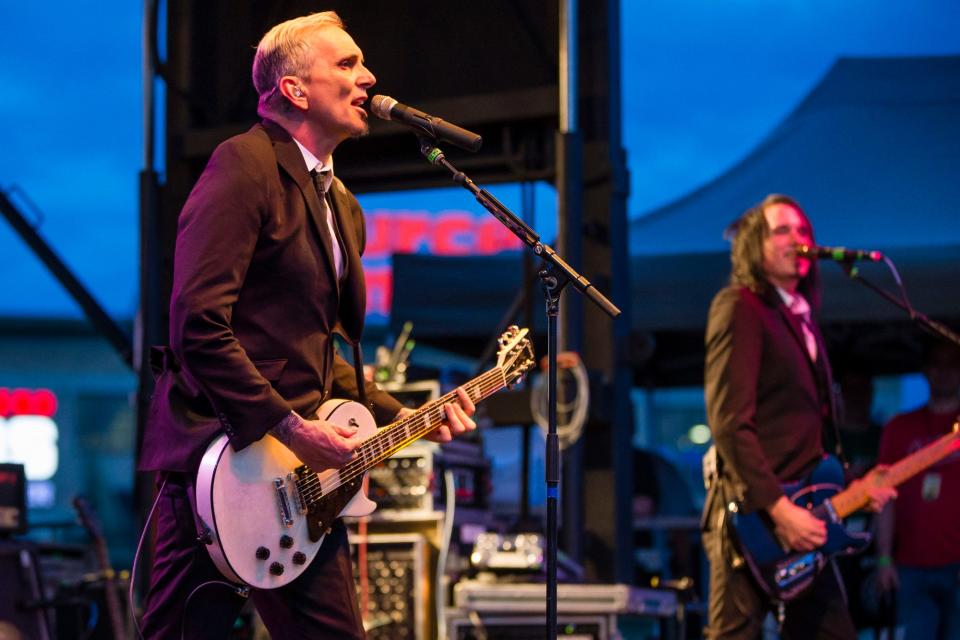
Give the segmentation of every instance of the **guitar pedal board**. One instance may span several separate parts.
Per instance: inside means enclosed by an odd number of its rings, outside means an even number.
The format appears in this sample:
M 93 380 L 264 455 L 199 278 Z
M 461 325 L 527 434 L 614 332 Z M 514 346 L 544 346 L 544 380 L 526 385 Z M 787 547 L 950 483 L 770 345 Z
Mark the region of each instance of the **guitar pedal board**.
M 423 536 L 415 534 L 373 534 L 365 536 L 351 535 L 349 540 L 353 546 L 354 572 L 357 581 L 359 602 L 366 603 L 365 627 L 368 640 L 422 640 L 427 637 L 427 594 L 430 590 L 426 578 L 426 542 Z M 367 585 L 361 583 L 358 561 L 361 555 L 355 545 L 366 542 Z

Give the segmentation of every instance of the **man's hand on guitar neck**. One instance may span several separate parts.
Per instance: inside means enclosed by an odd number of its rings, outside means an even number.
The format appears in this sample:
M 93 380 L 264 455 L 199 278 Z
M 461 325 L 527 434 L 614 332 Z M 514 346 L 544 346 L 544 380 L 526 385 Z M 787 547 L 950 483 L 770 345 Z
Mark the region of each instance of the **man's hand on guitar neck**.
M 796 505 L 785 496 L 781 496 L 767 511 L 773 520 L 777 536 L 792 549 L 799 551 L 808 551 L 818 548 L 826 542 L 826 524 L 805 509 Z
M 292 412 L 271 430 L 272 434 L 289 449 L 305 464 L 315 471 L 341 467 L 354 457 L 354 451 L 364 440 L 355 427 L 342 426 L 323 420 L 306 420 Z
M 439 443 L 449 442 L 455 437 L 476 429 L 476 423 L 470 418 L 475 412 L 475 406 L 463 388 L 459 386 L 456 390 L 458 397 L 458 401 L 445 404 L 446 421 L 431 433 L 427 435 L 424 439 Z

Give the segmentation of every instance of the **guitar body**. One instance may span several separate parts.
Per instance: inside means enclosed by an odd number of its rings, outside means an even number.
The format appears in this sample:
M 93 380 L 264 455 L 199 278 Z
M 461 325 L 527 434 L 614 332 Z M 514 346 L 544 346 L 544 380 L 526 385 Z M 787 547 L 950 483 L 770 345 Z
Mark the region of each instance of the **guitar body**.
M 317 473 L 307 470 L 298 458 L 270 434 L 238 452 L 229 447 L 228 438 L 224 435 L 213 441 L 202 458 L 197 478 L 196 499 L 199 518 L 210 531 L 210 541 L 207 548 L 215 565 L 228 579 L 262 589 L 278 588 L 292 581 L 302 573 L 314 558 L 335 518 L 345 515 L 358 516 L 371 514 L 377 506 L 361 491 L 363 476 L 342 486 L 337 468 Z M 361 434 L 367 437 L 375 434 L 376 426 L 372 415 L 359 403 L 343 400 L 327 400 L 318 411 L 320 418 L 344 426 L 356 424 Z M 308 492 L 323 494 L 310 509 L 303 508 L 303 495 Z M 334 485 L 340 485 L 328 491 L 323 490 Z
M 299 577 L 314 558 L 331 526 L 340 516 L 366 516 L 377 508 L 363 490 L 367 472 L 416 440 L 431 433 L 446 420 L 445 404 L 457 401 L 457 392 L 452 392 L 379 429 L 369 411 L 359 403 L 346 400 L 329 400 L 319 407 L 318 417 L 338 425 L 355 427 L 362 439 L 351 461 L 338 468 L 317 472 L 305 466 L 291 451 L 269 434 L 239 452 L 232 450 L 225 435 L 211 442 L 202 459 L 196 481 L 197 514 L 205 530 L 207 549 L 216 567 L 227 579 L 261 589 L 279 588 Z M 511 327 L 501 336 L 496 367 L 462 385 L 463 392 L 475 403 L 519 380 L 536 363 L 526 329 Z
M 811 510 L 814 515 L 826 523 L 827 539 L 823 546 L 813 551 L 801 552 L 785 549 L 774 532 L 774 526 L 768 514 L 763 509 L 747 514 L 738 513 L 735 505 L 727 511 L 741 554 L 754 577 L 763 590 L 775 600 L 789 601 L 804 591 L 833 555 L 858 553 L 869 545 L 870 535 L 865 532 L 848 532 L 827 501 L 838 494 L 844 488 L 844 473 L 838 459 L 826 455 L 805 481 L 785 484 L 784 493 L 797 505 Z

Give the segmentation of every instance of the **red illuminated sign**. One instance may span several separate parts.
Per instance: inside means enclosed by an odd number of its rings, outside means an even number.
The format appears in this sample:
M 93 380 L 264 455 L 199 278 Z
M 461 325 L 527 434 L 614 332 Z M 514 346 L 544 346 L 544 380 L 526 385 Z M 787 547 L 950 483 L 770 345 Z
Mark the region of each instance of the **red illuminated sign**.
M 0 417 L 7 417 L 21 415 L 30 415 L 50 417 L 55 415 L 57 408 L 57 399 L 54 393 L 47 389 L 34 389 L 16 388 L 12 389 L 0 386 Z
M 507 251 L 519 251 L 522 247 L 521 241 L 496 220 L 489 216 L 478 217 L 466 211 L 449 210 L 434 214 L 424 211 L 374 209 L 367 214 L 367 240 L 364 255 L 368 314 L 389 315 L 392 299 L 392 269 L 387 259 L 395 253 L 421 253 L 444 256 L 492 255 Z
M 376 209 L 369 212 L 367 219 L 368 238 L 364 258 L 384 258 L 395 253 L 422 253 L 457 256 L 474 255 L 489 255 L 507 251 L 519 251 L 522 247 L 522 242 L 499 222 L 490 216 L 478 217 L 466 211 L 448 210 L 435 215 L 425 211 L 393 210 Z

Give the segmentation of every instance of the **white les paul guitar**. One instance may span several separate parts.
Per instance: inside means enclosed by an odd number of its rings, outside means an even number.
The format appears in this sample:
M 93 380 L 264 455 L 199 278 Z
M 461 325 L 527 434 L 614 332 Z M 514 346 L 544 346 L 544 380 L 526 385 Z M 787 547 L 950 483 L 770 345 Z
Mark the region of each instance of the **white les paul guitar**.
M 329 400 L 319 407 L 318 416 L 335 424 L 356 426 L 366 438 L 356 451 L 356 458 L 339 469 L 328 469 L 318 473 L 307 466 L 270 434 L 238 452 L 231 448 L 225 435 L 215 440 L 207 449 L 199 467 L 196 488 L 197 512 L 210 534 L 206 547 L 215 565 L 227 579 L 263 589 L 279 588 L 297 578 L 314 558 L 335 519 L 341 516 L 361 516 L 371 514 L 377 506 L 361 490 L 366 471 L 435 429 L 445 419 L 444 404 L 457 400 L 452 392 L 424 406 L 411 415 L 378 430 L 370 413 L 362 404 L 347 400 Z M 497 366 L 462 386 L 475 403 L 516 382 L 535 362 L 526 329 L 511 328 L 501 336 Z

